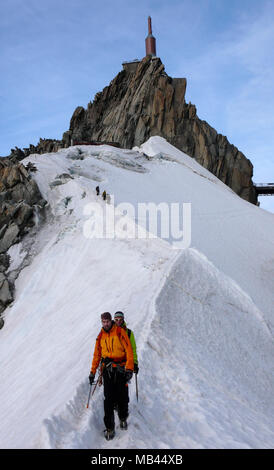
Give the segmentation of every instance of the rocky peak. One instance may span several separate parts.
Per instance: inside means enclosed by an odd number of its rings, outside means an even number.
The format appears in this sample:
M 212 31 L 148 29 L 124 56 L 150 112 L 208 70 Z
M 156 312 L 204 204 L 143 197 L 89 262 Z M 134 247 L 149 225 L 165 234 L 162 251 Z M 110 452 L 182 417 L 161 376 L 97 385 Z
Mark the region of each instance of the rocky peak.
M 11 156 L 14 160 L 20 160 L 31 153 L 44 153 L 58 151 L 58 149 L 79 143 L 111 143 L 124 148 L 131 148 L 140 145 L 152 136 L 157 135 L 162 136 L 173 145 L 195 159 L 235 191 L 238 195 L 252 203 L 257 203 L 257 194 L 252 181 L 253 167 L 251 163 L 234 145 L 230 144 L 227 138 L 220 134 L 205 121 L 199 119 L 195 105 L 185 102 L 185 95 L 187 82 L 185 78 L 173 78 L 167 75 L 164 66 L 158 57 L 147 56 L 140 61 L 123 63 L 123 70 L 117 74 L 106 88 L 96 94 L 93 102 L 88 103 L 87 108 L 77 107 L 72 116 L 69 130 L 64 133 L 62 140 L 41 139 L 36 147 L 32 145 L 27 149 L 13 149 Z
M 226 137 L 220 134 L 207 123 L 198 118 L 195 105 L 185 102 L 185 95 L 187 82 L 185 78 L 173 78 L 167 75 L 160 58 L 147 56 L 141 61 L 128 66 L 123 64 L 124 69 L 100 92 L 96 94 L 94 101 L 89 103 L 86 109 L 82 107 L 77 107 L 72 116 L 69 130 L 63 134 L 64 147 L 79 142 L 115 142 L 125 149 L 140 145 L 150 137 L 156 135 L 164 137 L 169 142 L 195 159 L 235 191 L 238 195 L 251 202 L 256 203 L 256 193 L 252 181 L 253 167 L 250 161 L 234 146 L 229 143 Z
M 158 135 L 165 136 L 171 133 L 174 127 L 173 122 L 182 117 L 186 84 L 186 79 L 172 79 L 165 73 L 164 66 L 159 58 L 145 57 L 134 70 L 125 68 L 111 81 L 110 85 L 104 88 L 102 92 L 96 94 L 93 103 L 89 103 L 87 109 L 80 107 L 76 109 L 71 119 L 69 132 L 65 134 L 64 138 L 69 137 L 75 142 L 80 141 L 108 141 L 119 142 L 122 147 L 129 148 L 135 145 L 140 145 L 152 135 Z M 176 104 L 175 108 L 172 103 Z

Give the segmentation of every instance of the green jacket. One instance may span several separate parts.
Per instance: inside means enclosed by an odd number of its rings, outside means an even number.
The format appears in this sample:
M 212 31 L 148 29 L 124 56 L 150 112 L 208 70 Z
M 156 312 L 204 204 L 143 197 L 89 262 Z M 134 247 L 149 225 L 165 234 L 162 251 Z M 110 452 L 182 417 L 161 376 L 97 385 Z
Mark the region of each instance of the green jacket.
M 129 337 L 133 352 L 134 364 L 138 365 L 137 350 L 135 339 L 133 332 L 133 331 L 128 328 L 127 327 L 125 321 L 122 325 L 122 328 L 125 329 Z

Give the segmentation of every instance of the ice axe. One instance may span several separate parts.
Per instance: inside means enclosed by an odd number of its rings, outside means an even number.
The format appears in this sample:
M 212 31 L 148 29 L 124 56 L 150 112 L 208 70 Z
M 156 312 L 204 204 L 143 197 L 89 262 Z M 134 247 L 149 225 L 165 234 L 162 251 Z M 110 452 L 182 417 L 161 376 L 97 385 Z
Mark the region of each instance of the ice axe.
M 91 393 L 92 384 L 90 384 L 89 395 L 88 394 L 88 399 L 86 407 L 87 409 L 89 406 L 89 404 Z
M 138 386 L 137 379 L 137 375 L 135 372 L 135 377 L 136 391 L 136 397 L 138 403 Z
M 102 385 L 102 381 L 103 367 L 103 363 L 100 370 L 100 372 L 99 376 L 95 384 L 94 388 L 91 395 L 91 388 L 94 383 L 93 381 L 93 384 L 90 384 L 90 388 L 89 392 L 88 401 L 86 407 L 87 409 L 89 406 L 90 397 L 92 397 L 99 382 L 99 386 Z

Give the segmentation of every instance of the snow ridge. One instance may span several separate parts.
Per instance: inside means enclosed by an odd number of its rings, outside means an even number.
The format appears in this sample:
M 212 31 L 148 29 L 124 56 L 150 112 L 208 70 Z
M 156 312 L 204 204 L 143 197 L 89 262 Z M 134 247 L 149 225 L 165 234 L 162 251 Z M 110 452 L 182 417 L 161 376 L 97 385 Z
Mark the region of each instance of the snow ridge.
M 0 383 L 0 448 L 269 448 L 274 446 L 273 310 L 274 298 L 274 216 L 244 201 L 192 159 L 173 147 L 160 137 L 153 137 L 139 149 L 127 150 L 103 146 L 77 146 L 47 155 L 30 155 L 22 163 L 33 162 L 38 169 L 34 177 L 44 198 L 48 201 L 47 223 L 38 224 L 36 238 L 28 238 L 10 250 L 12 271 L 16 279 L 16 296 L 5 317 L 5 325 L 1 332 L 0 350 L 2 379 Z M 141 369 L 138 375 L 139 399 L 137 404 L 135 393 L 135 376 L 130 386 L 130 414 L 128 432 L 118 429 L 115 441 L 106 442 L 103 436 L 103 388 L 97 388 L 87 410 L 89 386 L 88 378 L 95 340 L 100 327 L 100 312 L 123 310 L 129 327 L 135 332 Z M 84 236 L 84 226 L 88 216 L 93 223 L 93 216 L 86 211 L 87 204 L 96 202 L 102 209 L 107 205 L 94 191 L 98 184 L 114 197 L 114 206 L 126 202 L 136 208 L 139 202 L 191 203 L 191 247 L 182 251 L 172 249 L 171 238 L 121 238 L 123 228 L 114 238 L 90 239 Z M 139 221 L 129 215 L 123 220 L 133 233 Z
M 131 384 L 130 426 L 126 435 L 120 432 L 115 443 L 115 448 L 149 448 L 152 442 L 154 448 L 222 448 L 225 441 L 228 448 L 250 448 L 258 446 L 257 441 L 260 434 L 260 446 L 271 447 L 274 437 L 271 427 L 271 419 L 266 418 L 265 411 L 270 412 L 271 395 L 266 392 L 272 388 L 271 363 L 264 363 L 265 370 L 259 372 L 253 359 L 265 361 L 265 349 L 261 359 L 255 356 L 248 350 L 251 343 L 257 352 L 268 347 L 271 357 L 272 339 L 269 330 L 252 301 L 235 283 L 220 272 L 201 254 L 196 249 L 189 249 L 177 255 L 168 269 L 147 310 L 147 319 L 139 335 L 139 359 L 143 366 L 139 375 L 140 399 L 138 405 L 134 397 L 134 383 Z M 51 448 L 108 448 L 114 445 L 105 442 L 102 436 L 102 391 L 97 391 L 89 411 L 84 409 L 88 393 L 87 380 L 78 387 L 75 397 L 67 404 L 64 412 L 43 422 L 49 437 L 41 439 L 40 443 L 45 445 L 49 442 Z M 237 360 L 239 347 L 244 348 L 243 363 L 238 367 Z M 225 311 L 226 322 L 214 308 L 216 304 Z M 218 338 L 214 332 L 218 321 L 221 325 Z M 231 322 L 237 326 L 233 338 L 231 332 Z M 156 428 L 158 436 L 166 436 L 162 439 L 152 437 Z M 166 315 L 167 309 L 175 315 Z M 207 390 L 206 399 L 201 390 Z M 232 342 L 226 342 L 229 334 Z M 246 375 L 241 377 L 243 367 Z M 262 383 L 258 388 L 257 379 Z M 246 421 L 247 425 L 237 425 Z M 228 369 L 231 375 L 225 375 Z
M 86 407 L 89 390 L 88 378 L 78 386 L 74 397 L 65 406 L 65 408 L 59 415 L 53 416 L 44 420 L 39 439 L 39 448 L 103 448 L 107 446 L 103 438 L 98 438 L 102 433 L 102 425 L 103 421 L 102 416 L 103 404 L 99 386 L 92 397 L 88 411 Z M 139 362 L 142 362 L 147 346 L 148 340 L 151 330 L 151 326 L 157 313 L 156 302 L 159 295 L 173 266 L 180 254 L 175 252 L 172 261 L 167 267 L 163 274 L 162 280 L 147 306 L 147 310 L 141 331 L 139 331 L 139 341 L 138 354 Z M 135 408 L 140 416 L 142 422 L 143 416 L 135 403 Z M 120 443 L 120 447 L 123 448 L 125 444 L 125 438 Z M 135 386 L 132 383 L 131 389 Z M 134 442 L 134 435 L 131 440 Z M 126 441 L 128 436 L 125 434 Z M 142 447 L 146 444 L 143 443 Z

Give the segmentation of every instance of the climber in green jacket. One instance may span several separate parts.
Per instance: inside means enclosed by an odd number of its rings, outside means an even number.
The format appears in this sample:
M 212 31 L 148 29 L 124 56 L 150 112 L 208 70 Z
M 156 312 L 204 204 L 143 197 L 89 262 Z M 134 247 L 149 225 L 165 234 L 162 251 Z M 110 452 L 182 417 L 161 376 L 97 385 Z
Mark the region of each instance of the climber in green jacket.
M 117 311 L 114 315 L 114 320 L 117 326 L 122 327 L 127 333 L 128 337 L 129 337 L 133 352 L 134 364 L 134 374 L 138 374 L 139 369 L 138 364 L 137 350 L 136 345 L 135 338 L 132 330 L 128 329 L 124 319 L 124 313 L 120 311 Z

